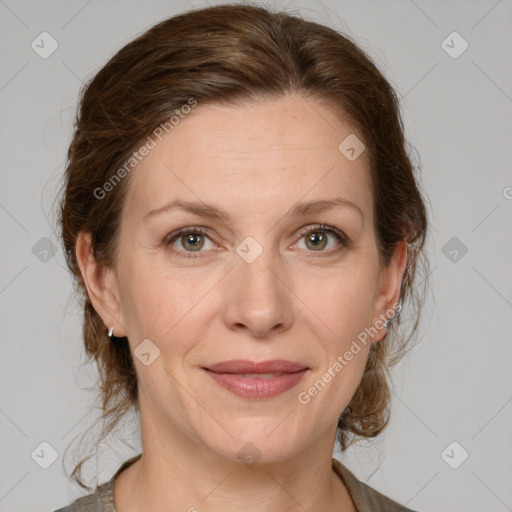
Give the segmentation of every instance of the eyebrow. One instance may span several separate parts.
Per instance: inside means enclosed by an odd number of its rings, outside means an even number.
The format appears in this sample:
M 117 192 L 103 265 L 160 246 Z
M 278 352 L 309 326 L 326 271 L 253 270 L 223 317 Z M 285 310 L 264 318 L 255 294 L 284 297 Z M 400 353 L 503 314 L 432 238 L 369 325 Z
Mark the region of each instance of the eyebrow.
M 230 216 L 228 212 L 217 206 L 202 203 L 179 200 L 173 200 L 166 204 L 160 208 L 150 211 L 143 216 L 143 221 L 146 221 L 156 216 L 176 209 L 180 209 L 202 217 L 218 220 L 225 222 L 230 221 Z M 358 211 L 364 222 L 364 214 L 359 206 L 344 198 L 334 198 L 332 199 L 325 199 L 296 204 L 291 210 L 289 214 L 293 216 L 302 216 L 313 213 L 319 213 L 333 209 L 337 207 L 347 207 Z

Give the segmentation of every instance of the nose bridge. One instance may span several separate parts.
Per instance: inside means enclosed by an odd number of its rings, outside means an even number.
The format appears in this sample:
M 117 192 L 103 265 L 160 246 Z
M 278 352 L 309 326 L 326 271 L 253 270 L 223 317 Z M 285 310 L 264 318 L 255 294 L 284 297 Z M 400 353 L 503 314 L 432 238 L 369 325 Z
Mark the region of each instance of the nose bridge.
M 286 325 L 290 318 L 290 292 L 284 284 L 284 268 L 281 264 L 279 252 L 270 246 L 264 247 L 270 243 L 271 235 L 265 238 L 266 242 L 262 244 L 253 237 L 248 236 L 237 247 L 234 268 L 230 275 L 229 289 L 226 297 L 228 314 L 228 321 L 237 324 L 242 324 L 262 336 L 277 325 Z
M 279 254 L 270 244 L 271 237 L 269 234 L 263 242 L 261 237 L 259 237 L 261 243 L 252 236 L 248 236 L 237 246 L 236 251 L 238 257 L 235 266 L 235 278 L 250 294 L 255 295 L 255 300 L 259 296 L 263 298 L 265 292 L 269 292 L 269 299 L 271 299 L 270 295 L 274 295 L 279 292 L 283 285 L 278 275 L 281 268 Z

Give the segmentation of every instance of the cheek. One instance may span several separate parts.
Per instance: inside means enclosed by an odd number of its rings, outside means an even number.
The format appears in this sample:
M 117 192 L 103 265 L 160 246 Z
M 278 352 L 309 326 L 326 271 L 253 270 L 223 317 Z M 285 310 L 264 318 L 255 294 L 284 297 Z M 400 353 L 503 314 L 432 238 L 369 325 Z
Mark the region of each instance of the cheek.
M 151 268 L 143 259 L 131 258 L 125 258 L 120 266 L 120 290 L 122 301 L 123 317 L 131 339 L 132 344 L 136 346 L 137 342 L 147 338 L 158 340 L 159 334 L 171 328 L 175 316 L 179 315 L 177 300 L 178 294 L 173 294 L 169 291 L 171 280 L 162 279 L 156 268 Z
M 336 336 L 336 342 L 339 343 L 347 339 L 347 336 L 356 336 L 360 331 L 369 326 L 373 309 L 373 305 L 376 276 L 369 266 L 359 266 L 354 265 L 341 268 L 337 271 L 314 280 L 299 278 L 298 295 L 303 301 L 306 307 L 310 308 L 329 329 L 327 331 Z
M 173 346 L 173 352 L 180 353 L 187 350 L 188 346 L 181 346 L 189 339 L 194 339 L 194 329 L 199 329 L 201 315 L 209 305 L 209 301 L 215 294 L 209 295 L 212 283 L 208 280 L 208 276 L 192 275 L 190 269 L 183 273 L 159 268 L 147 263 L 138 265 L 133 264 L 127 273 L 129 285 L 125 292 L 129 300 L 129 305 L 126 309 L 129 316 L 127 320 L 133 333 L 141 339 L 150 338 L 159 346 L 163 347 L 172 340 Z

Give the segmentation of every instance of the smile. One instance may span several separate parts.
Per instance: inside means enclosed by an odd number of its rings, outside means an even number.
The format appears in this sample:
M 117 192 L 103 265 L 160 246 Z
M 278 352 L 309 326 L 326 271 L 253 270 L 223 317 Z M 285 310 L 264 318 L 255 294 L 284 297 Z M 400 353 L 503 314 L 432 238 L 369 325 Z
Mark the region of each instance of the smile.
M 269 399 L 275 397 L 296 386 L 303 378 L 308 369 L 307 368 L 295 372 L 281 373 L 218 373 L 207 369 L 203 369 L 218 385 L 236 395 L 243 398 L 262 399 Z

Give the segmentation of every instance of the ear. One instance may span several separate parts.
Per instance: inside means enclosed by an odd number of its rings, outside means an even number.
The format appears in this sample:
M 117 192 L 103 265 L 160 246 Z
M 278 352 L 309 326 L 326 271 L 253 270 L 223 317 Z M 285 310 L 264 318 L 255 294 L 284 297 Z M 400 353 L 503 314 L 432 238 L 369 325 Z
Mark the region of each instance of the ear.
M 386 267 L 382 269 L 374 303 L 373 317 L 371 325 L 374 326 L 379 319 L 385 319 L 389 320 L 390 316 L 385 313 L 395 310 L 400 296 L 400 292 L 403 275 L 405 271 L 407 262 L 407 241 L 403 239 L 396 247 L 390 262 Z
M 93 255 L 92 237 L 89 232 L 80 232 L 77 238 L 77 242 L 75 248 L 77 260 L 87 289 L 88 295 L 94 308 L 105 324 L 107 330 L 113 326 L 114 328 L 113 335 L 117 337 L 127 336 L 127 332 L 124 325 L 117 287 L 116 277 L 114 271 L 103 264 L 96 261 Z

